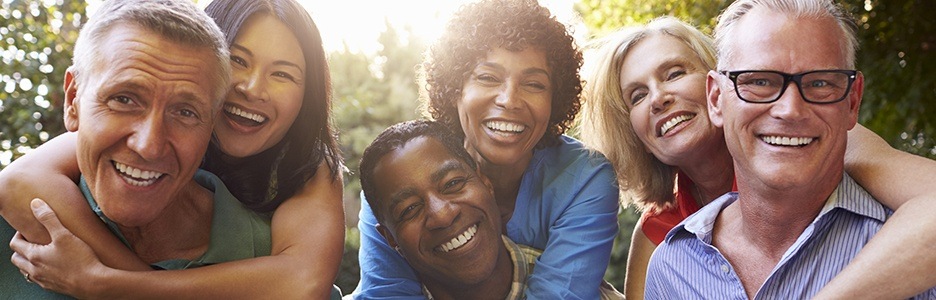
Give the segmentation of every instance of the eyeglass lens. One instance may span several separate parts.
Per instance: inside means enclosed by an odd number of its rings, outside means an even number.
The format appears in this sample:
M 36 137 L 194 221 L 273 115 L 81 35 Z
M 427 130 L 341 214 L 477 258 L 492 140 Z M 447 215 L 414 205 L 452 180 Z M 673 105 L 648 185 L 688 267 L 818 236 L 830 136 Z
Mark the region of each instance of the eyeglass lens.
M 802 95 L 807 101 L 822 103 L 835 102 L 844 97 L 848 90 L 849 82 L 849 75 L 837 72 L 821 71 L 792 76 L 791 80 L 797 84 Z M 778 99 L 788 83 L 783 74 L 765 71 L 754 71 L 737 74 L 736 88 L 739 95 L 743 100 L 753 102 L 770 102 Z

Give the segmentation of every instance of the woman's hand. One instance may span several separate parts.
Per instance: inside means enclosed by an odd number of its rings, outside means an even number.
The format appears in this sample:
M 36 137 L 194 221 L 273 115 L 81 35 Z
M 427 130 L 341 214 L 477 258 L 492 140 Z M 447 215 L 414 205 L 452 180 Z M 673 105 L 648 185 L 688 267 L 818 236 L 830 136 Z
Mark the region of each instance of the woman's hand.
M 42 200 L 37 198 L 32 200 L 30 204 L 34 215 L 50 234 L 52 242 L 46 245 L 30 243 L 18 231 L 10 243 L 10 247 L 14 252 L 11 261 L 23 273 L 28 275 L 28 279 L 43 288 L 49 290 L 79 298 L 83 298 L 90 293 L 86 289 L 94 287 L 93 280 L 96 274 L 101 274 L 109 269 L 98 258 L 89 246 L 63 226 L 53 210 Z

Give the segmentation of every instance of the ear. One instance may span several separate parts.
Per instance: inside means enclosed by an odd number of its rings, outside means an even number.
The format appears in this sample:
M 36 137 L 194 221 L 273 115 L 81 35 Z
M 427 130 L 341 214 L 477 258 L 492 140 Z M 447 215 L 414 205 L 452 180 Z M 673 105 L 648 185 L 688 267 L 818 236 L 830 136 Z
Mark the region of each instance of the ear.
M 377 231 L 381 234 L 387 242 L 389 246 L 390 246 L 396 250 L 402 257 L 403 253 L 400 250 L 398 245 L 390 230 L 385 226 L 379 223 L 376 226 Z
M 860 105 L 863 95 L 863 74 L 859 71 L 856 76 L 856 78 L 852 85 L 847 99 L 849 107 L 849 120 L 848 129 L 851 130 L 856 125 L 860 109 Z
M 706 93 L 708 113 L 711 123 L 715 126 L 721 128 L 723 127 L 724 122 L 722 114 L 720 98 L 722 91 L 720 83 L 720 79 L 723 79 L 721 74 L 713 70 L 710 70 L 707 75 L 706 82 Z
M 74 66 L 70 66 L 66 71 L 64 81 L 65 100 L 64 103 L 64 122 L 65 126 L 68 131 L 77 131 L 79 122 L 78 121 L 78 92 L 77 83 L 75 79 L 75 75 Z

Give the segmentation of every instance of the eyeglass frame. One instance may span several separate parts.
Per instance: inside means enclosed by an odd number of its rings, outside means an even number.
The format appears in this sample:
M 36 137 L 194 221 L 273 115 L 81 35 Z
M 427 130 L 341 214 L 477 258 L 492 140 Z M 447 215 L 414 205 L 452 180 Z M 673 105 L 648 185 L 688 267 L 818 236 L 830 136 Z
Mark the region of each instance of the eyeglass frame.
M 791 74 L 778 71 L 768 70 L 759 70 L 717 71 L 717 73 L 727 76 L 732 83 L 737 96 L 741 100 L 748 103 L 759 103 L 766 104 L 775 102 L 780 99 L 786 90 L 789 83 L 791 82 L 795 83 L 797 88 L 800 93 L 801 97 L 805 102 L 815 104 L 830 104 L 839 102 L 848 97 L 851 88 L 857 77 L 859 71 L 855 70 L 839 69 L 828 69 L 826 70 L 813 70 L 795 74 Z M 840 98 L 829 102 L 820 102 L 809 100 L 806 96 L 802 89 L 802 78 L 806 75 L 819 72 L 828 72 L 839 73 L 847 75 L 848 81 L 844 95 Z M 749 72 L 766 73 L 771 73 L 781 75 L 784 80 L 780 91 L 774 99 L 767 101 L 750 101 L 741 96 L 737 83 L 738 75 Z

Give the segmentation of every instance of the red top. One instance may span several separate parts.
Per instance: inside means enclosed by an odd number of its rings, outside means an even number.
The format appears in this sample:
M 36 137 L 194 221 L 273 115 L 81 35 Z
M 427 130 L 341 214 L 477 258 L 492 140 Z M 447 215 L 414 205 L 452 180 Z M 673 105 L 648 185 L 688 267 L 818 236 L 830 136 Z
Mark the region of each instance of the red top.
M 667 233 L 674 227 L 689 216 L 699 210 L 700 206 L 691 193 L 694 184 L 689 177 L 680 172 L 677 175 L 677 187 L 674 195 L 676 204 L 658 213 L 653 210 L 648 210 L 643 213 L 639 222 L 642 226 L 642 231 L 654 244 L 659 245 L 664 239 Z M 737 191 L 737 185 L 735 181 L 732 187 L 732 191 Z

